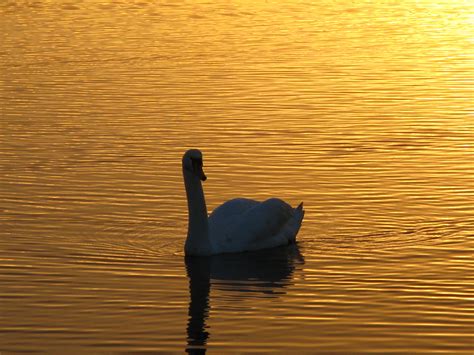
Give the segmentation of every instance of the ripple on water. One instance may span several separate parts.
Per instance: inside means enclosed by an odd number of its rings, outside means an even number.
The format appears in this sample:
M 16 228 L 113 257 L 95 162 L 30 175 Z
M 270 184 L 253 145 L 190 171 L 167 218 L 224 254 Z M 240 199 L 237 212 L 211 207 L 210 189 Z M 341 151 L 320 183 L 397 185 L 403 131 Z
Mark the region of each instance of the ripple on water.
M 2 17 L 0 167 L 0 304 L 1 351 L 59 353 L 67 351 L 96 352 L 182 351 L 185 347 L 207 348 L 212 352 L 333 352 L 472 353 L 472 256 L 474 230 L 472 142 L 474 135 L 472 112 L 471 12 L 467 1 L 445 1 L 365 2 L 349 8 L 345 2 L 324 1 L 308 3 L 236 2 L 69 1 L 58 2 L 9 0 L 0 2 Z M 299 237 L 299 252 L 228 255 L 191 264 L 183 255 L 187 213 L 180 162 L 184 150 L 200 146 L 208 178 L 205 187 L 209 211 L 237 195 L 261 200 L 278 195 L 295 205 L 304 200 L 306 215 Z

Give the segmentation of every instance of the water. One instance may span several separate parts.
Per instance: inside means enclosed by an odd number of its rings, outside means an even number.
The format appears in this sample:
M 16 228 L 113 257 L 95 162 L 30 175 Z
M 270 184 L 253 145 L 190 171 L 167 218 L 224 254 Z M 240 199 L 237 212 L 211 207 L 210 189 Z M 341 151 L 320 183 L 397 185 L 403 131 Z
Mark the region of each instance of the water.
M 2 36 L 0 56 L 1 77 L 0 184 L 0 352 L 147 352 L 207 349 L 210 353 L 275 351 L 409 353 L 419 352 L 472 353 L 474 346 L 472 249 L 474 232 L 474 156 L 472 5 L 469 1 L 404 1 L 234 2 L 75 1 L 69 2 L 6 0 L 0 6 Z M 304 200 L 306 215 L 297 247 L 196 261 L 186 260 L 182 251 L 187 225 L 186 204 L 180 164 L 181 154 L 192 146 L 203 150 L 206 175 L 205 189 L 209 211 L 228 199 L 239 196 L 263 199 L 276 195 L 294 205 Z

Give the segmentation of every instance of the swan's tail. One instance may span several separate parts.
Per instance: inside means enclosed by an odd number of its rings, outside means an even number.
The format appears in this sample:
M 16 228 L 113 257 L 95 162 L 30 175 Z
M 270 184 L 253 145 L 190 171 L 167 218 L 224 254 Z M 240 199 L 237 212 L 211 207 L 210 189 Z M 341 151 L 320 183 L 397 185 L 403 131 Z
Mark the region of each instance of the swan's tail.
M 294 209 L 294 214 L 290 221 L 288 222 L 286 227 L 287 231 L 288 241 L 289 243 L 293 243 L 296 242 L 296 237 L 302 224 L 303 219 L 304 217 L 305 211 L 303 208 L 303 202 L 302 202 L 295 208 Z
M 298 226 L 298 230 L 296 230 L 296 234 L 299 230 L 299 227 L 300 229 L 304 217 L 305 211 L 303 208 L 303 202 L 301 202 L 295 210 L 295 215 L 297 222 Z

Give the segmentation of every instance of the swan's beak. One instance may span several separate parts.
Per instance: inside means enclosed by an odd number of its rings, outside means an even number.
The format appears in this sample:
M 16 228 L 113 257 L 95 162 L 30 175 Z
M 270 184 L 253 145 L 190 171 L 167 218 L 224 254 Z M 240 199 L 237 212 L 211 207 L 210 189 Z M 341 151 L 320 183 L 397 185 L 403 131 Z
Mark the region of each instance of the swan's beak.
M 204 174 L 203 167 L 202 159 L 195 159 L 191 158 L 192 164 L 192 170 L 195 175 L 202 181 L 206 181 L 207 179 L 206 175 Z
M 202 168 L 200 170 L 200 180 L 202 181 L 206 181 L 207 179 L 207 178 Z

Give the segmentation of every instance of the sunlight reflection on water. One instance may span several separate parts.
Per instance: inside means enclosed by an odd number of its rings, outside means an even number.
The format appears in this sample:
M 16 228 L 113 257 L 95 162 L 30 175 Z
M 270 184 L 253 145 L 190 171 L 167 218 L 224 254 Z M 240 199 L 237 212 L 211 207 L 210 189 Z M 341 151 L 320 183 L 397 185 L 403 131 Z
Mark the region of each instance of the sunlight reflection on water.
M 80 1 L 75 3 L 13 0 L 0 4 L 4 36 L 1 46 L 0 212 L 1 351 L 64 352 L 65 348 L 89 351 L 181 351 L 189 347 L 204 347 L 215 352 L 236 351 L 402 352 L 472 352 L 472 283 L 470 256 L 474 231 L 473 193 L 474 189 L 472 91 L 473 58 L 469 1 L 351 2 L 347 1 L 299 2 L 202 2 Z M 253 255 L 220 257 L 194 263 L 185 260 L 182 249 L 186 230 L 186 204 L 180 166 L 182 153 L 190 147 L 201 147 L 208 179 L 205 188 L 209 211 L 228 199 L 240 196 L 262 199 L 277 195 L 294 205 L 304 200 L 306 213 L 298 247 Z

